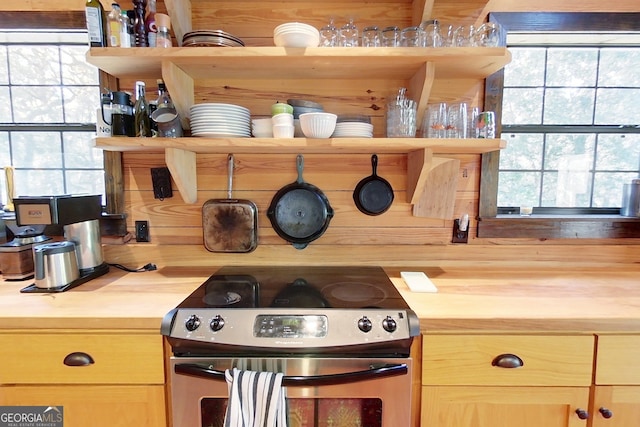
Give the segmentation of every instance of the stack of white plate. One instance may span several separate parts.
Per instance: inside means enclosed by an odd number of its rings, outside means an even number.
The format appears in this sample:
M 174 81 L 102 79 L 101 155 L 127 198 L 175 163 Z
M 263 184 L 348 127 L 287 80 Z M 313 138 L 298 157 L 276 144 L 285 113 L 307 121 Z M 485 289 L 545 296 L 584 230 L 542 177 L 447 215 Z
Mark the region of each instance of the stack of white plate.
M 193 136 L 206 137 L 251 137 L 251 121 L 249 109 L 238 105 L 218 103 L 204 103 L 193 105 L 190 109 L 190 115 L 191 131 Z
M 340 122 L 336 124 L 336 127 L 332 136 L 334 138 L 352 137 L 367 138 L 373 138 L 373 125 L 369 123 L 357 122 Z
M 320 41 L 319 30 L 311 25 L 295 22 L 278 25 L 274 30 L 274 42 L 276 46 L 283 47 L 317 47 Z

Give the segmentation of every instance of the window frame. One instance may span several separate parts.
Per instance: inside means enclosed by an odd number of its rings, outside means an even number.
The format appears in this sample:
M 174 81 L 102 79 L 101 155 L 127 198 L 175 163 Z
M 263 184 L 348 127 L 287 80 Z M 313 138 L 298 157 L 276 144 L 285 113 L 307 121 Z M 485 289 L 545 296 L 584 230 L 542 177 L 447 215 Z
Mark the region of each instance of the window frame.
M 104 151 L 105 192 L 106 206 L 105 205 L 102 226 L 102 234 L 115 235 L 121 236 L 126 234 L 126 227 L 124 209 L 124 179 L 121 152 Z M 86 29 L 86 21 L 83 11 L 59 11 L 45 12 L 22 11 L 18 12 L 0 12 L 0 28 L 23 29 L 39 28 L 44 29 Z M 118 80 L 100 70 L 99 79 L 100 87 L 118 87 Z
M 588 238 L 592 239 L 615 238 L 640 238 L 640 219 L 608 214 L 578 215 L 572 212 L 565 215 L 534 215 L 527 217 L 516 215 L 498 215 L 497 198 L 500 151 L 481 154 L 481 170 L 477 238 L 512 238 L 565 239 Z M 499 23 L 505 31 L 640 31 L 640 13 L 620 13 L 524 12 L 497 12 L 489 14 L 489 21 Z M 504 81 L 504 71 L 502 70 L 485 79 L 484 109 L 495 111 L 498 117 L 502 117 L 502 100 Z M 502 133 L 501 120 L 497 120 L 497 135 Z

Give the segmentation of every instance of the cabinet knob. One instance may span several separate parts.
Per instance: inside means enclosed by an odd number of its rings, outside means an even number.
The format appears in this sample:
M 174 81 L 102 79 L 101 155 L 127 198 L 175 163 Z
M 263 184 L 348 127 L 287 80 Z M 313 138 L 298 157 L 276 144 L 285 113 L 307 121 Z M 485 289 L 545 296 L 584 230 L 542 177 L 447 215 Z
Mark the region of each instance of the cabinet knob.
M 492 366 L 495 366 L 503 368 L 517 368 L 521 367 L 525 364 L 522 359 L 516 355 L 512 354 L 502 354 L 495 357 L 492 362 Z
M 586 410 L 579 408 L 575 411 L 579 419 L 584 420 L 588 419 L 589 415 L 589 414 Z
M 612 417 L 613 415 L 612 411 L 606 408 L 602 407 L 598 409 L 600 410 L 599 411 L 603 417 L 603 418 L 608 419 Z
M 94 363 L 93 358 L 89 354 L 82 352 L 74 352 L 67 355 L 64 359 L 63 363 L 68 366 L 87 366 Z

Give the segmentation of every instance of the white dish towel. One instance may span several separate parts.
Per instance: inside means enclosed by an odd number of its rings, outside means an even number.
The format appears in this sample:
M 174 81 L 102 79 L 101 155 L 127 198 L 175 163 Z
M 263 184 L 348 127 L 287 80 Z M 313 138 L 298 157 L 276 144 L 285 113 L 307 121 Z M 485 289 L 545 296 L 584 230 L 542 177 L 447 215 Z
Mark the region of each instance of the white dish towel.
M 246 371 L 233 368 L 233 370 L 225 370 L 225 376 L 229 391 L 229 400 L 224 423 L 224 427 L 287 427 L 286 389 L 282 385 L 283 373 Z

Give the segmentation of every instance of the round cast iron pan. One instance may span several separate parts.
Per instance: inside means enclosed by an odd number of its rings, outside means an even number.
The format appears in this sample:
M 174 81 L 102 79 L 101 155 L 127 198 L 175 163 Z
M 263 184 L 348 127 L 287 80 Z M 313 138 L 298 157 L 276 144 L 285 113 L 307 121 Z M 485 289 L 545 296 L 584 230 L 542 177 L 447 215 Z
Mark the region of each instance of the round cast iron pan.
M 374 153 L 371 158 L 372 168 L 372 175 L 361 180 L 357 185 L 354 191 L 353 196 L 354 201 L 358 209 L 365 214 L 373 216 L 381 214 L 388 210 L 392 203 L 394 198 L 394 193 L 392 188 L 388 181 L 377 175 L 378 156 Z
M 319 188 L 309 183 L 304 182 L 302 175 L 304 164 L 303 155 L 297 155 L 297 167 L 298 177 L 296 181 L 280 189 L 273 198 L 267 212 L 268 217 L 276 233 L 282 238 L 290 242 L 297 249 L 304 249 L 309 243 L 318 238 L 325 232 L 334 213 L 327 198 Z

